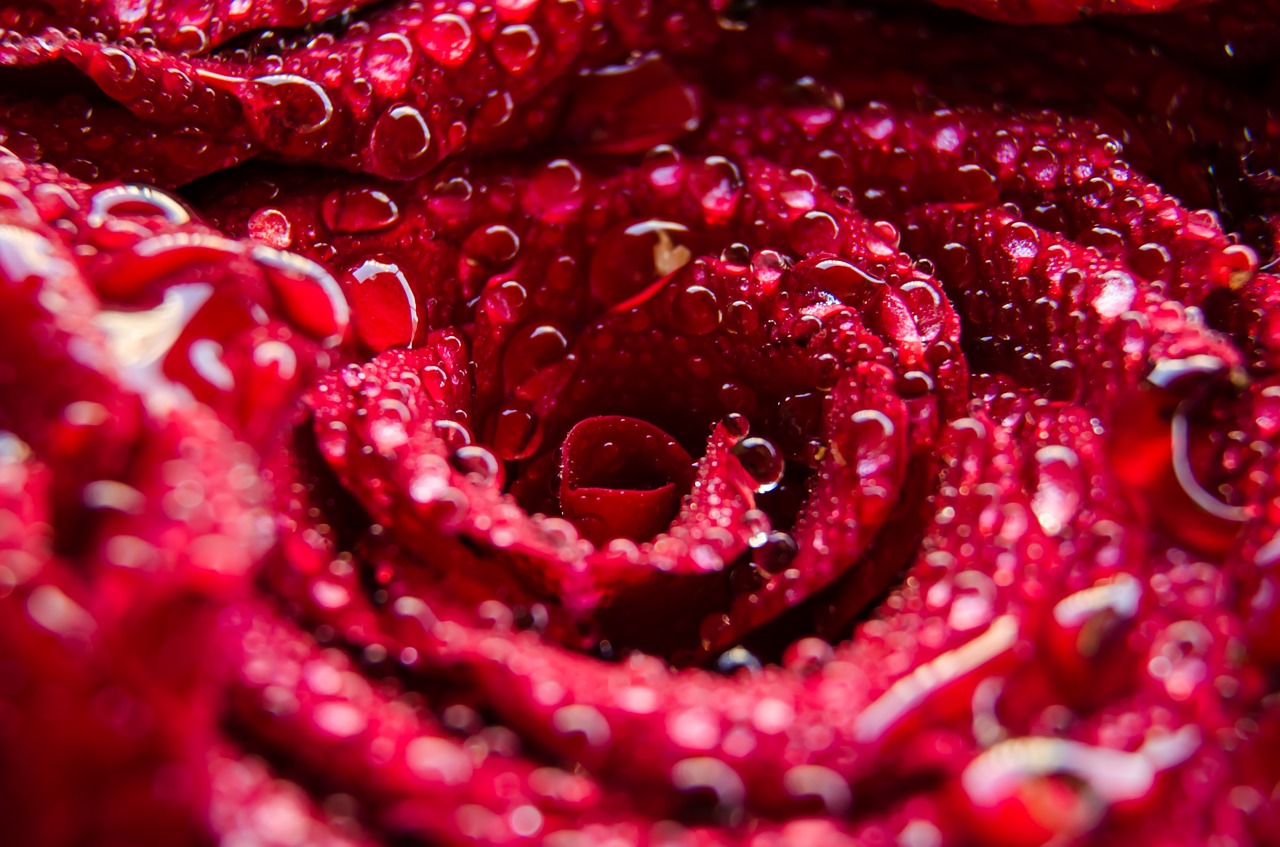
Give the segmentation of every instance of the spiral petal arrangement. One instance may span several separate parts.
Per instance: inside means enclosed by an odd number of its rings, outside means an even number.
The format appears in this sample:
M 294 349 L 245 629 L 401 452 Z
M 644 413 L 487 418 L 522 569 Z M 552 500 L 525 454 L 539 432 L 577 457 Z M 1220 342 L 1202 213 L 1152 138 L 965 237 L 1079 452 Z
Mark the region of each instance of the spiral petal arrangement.
M 1267 845 L 1280 841 L 1280 70 L 1277 2 L 1028 1 L 844 6 L 687 0 L 255 0 L 58 3 L 0 9 L 0 830 L 13 845 L 753 845 Z

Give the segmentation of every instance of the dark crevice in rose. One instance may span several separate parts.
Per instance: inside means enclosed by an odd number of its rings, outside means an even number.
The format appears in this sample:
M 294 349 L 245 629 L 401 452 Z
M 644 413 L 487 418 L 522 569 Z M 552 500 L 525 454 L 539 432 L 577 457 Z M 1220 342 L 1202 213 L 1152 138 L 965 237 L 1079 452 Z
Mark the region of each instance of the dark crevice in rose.
M 857 627 L 882 608 L 887 598 L 899 589 L 917 550 L 928 521 L 927 509 L 920 504 L 928 502 L 934 486 L 931 467 L 922 466 L 910 477 L 898 506 L 864 556 L 863 562 L 843 577 L 748 636 L 743 643 L 745 648 L 765 662 L 779 665 L 790 646 L 813 636 L 832 644 L 838 644 L 852 637 Z M 785 551 L 779 563 L 765 570 L 775 572 L 787 564 Z
M 17 94 L 50 98 L 69 94 L 81 96 L 96 104 L 108 105 L 114 102 L 105 96 L 86 73 L 66 63 L 56 63 L 38 68 L 0 66 L 0 85 L 8 96 L 16 98 Z
M 342 484 L 318 450 L 310 421 L 293 429 L 289 447 L 295 457 L 308 490 L 308 498 L 321 513 L 319 522 L 332 528 L 337 550 L 353 551 L 373 521 L 357 498 Z
M 791 455 L 787 455 L 784 460 L 784 471 L 776 486 L 770 490 L 758 494 L 757 507 L 769 516 L 771 526 L 777 531 L 786 532 L 793 527 L 808 497 L 814 470 L 804 462 L 810 457 Z

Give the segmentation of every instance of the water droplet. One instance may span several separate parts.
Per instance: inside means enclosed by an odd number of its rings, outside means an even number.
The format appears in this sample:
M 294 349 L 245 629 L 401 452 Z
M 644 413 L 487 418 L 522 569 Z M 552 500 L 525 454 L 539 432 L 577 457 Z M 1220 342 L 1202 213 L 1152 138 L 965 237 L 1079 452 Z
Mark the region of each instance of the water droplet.
M 819 765 L 798 765 L 787 770 L 783 777 L 783 785 L 787 792 L 796 798 L 814 797 L 821 801 L 823 812 L 839 817 L 847 813 L 852 803 L 852 792 L 847 781 L 835 771 Z M 906 847 L 900 839 L 899 845 Z
M 787 648 L 783 657 L 783 666 L 798 676 L 809 676 L 819 671 L 835 658 L 834 648 L 827 642 L 815 637 L 806 637 L 796 641 Z
M 510 119 L 514 112 L 514 101 L 510 92 L 504 88 L 489 92 L 476 110 L 473 125 L 473 130 L 480 131 L 501 127 Z
M 744 270 L 748 268 L 752 258 L 752 253 L 749 246 L 738 241 L 724 248 L 720 256 L 721 260 L 729 269 L 738 270 Z
M 886 464 L 895 460 L 895 451 L 890 443 L 897 429 L 892 420 L 877 409 L 864 409 L 854 413 L 849 420 L 849 425 L 840 430 L 830 444 L 830 454 L 838 464 L 847 466 L 852 463 L 859 477 L 872 477 L 882 472 Z
M 1008 227 L 1002 241 L 1002 250 L 1009 261 L 1007 271 L 1010 276 L 1020 276 L 1027 275 L 1033 267 L 1039 252 L 1039 236 L 1035 228 L 1025 223 L 1017 222 Z
M 716 20 L 719 26 L 729 32 L 742 32 L 747 30 L 761 3 L 761 0 L 730 0 L 717 6 L 718 12 Z
M 364 345 L 376 353 L 394 347 L 411 346 L 417 333 L 419 318 L 416 298 L 405 276 L 396 264 L 369 259 L 351 268 L 343 277 L 343 285 L 351 302 L 356 335 Z
M 760 251 L 753 256 L 751 263 L 753 277 L 763 294 L 772 293 L 776 288 L 784 273 L 789 266 L 788 260 L 777 251 L 765 249 Z
M 779 195 L 783 202 L 792 209 L 799 212 L 807 212 L 813 209 L 816 204 L 814 193 L 817 188 L 817 181 L 811 173 L 802 169 L 795 169 L 789 173 L 780 186 Z
M 410 741 L 405 748 L 405 761 L 410 771 L 429 784 L 463 785 L 471 779 L 473 772 L 471 758 L 467 752 L 448 739 L 428 736 L 420 736 Z
M 322 87 L 308 79 L 294 74 L 277 74 L 256 78 L 252 82 L 261 89 L 261 96 L 248 101 L 251 118 L 260 134 L 267 138 L 278 136 L 281 128 L 303 135 L 309 135 L 317 132 L 329 124 L 334 114 L 334 107 L 328 95 Z
M 754 492 L 759 493 L 766 493 L 775 489 L 781 481 L 785 470 L 785 462 L 778 448 L 769 440 L 759 437 L 747 437 L 733 446 L 732 451 L 754 483 Z
M 473 46 L 473 38 L 470 25 L 465 19 L 455 14 L 439 14 L 418 30 L 416 36 L 420 45 L 434 60 L 448 66 L 456 66 L 464 63 L 471 54 Z
M 956 575 L 953 582 L 947 621 L 949 627 L 955 632 L 964 632 L 989 624 L 994 614 L 994 604 L 996 597 L 996 586 L 991 577 L 981 571 L 967 570 Z
M 819 262 L 811 267 L 808 272 L 813 278 L 816 285 L 822 290 L 826 291 L 848 305 L 865 308 L 886 286 L 885 281 L 848 262 L 836 259 L 827 259 Z
M 897 380 L 896 388 L 901 397 L 912 398 L 924 396 L 933 392 L 935 385 L 933 377 L 925 371 L 913 370 L 901 374 Z
M 288 217 L 281 210 L 273 208 L 263 208 L 255 212 L 250 218 L 247 224 L 247 229 L 249 236 L 271 247 L 282 250 L 288 248 L 292 242 L 292 228 Z
M 125 216 L 160 216 L 172 224 L 179 225 L 190 221 L 190 215 L 184 205 L 172 196 L 158 189 L 140 185 L 120 185 L 102 189 L 93 195 L 88 222 L 91 227 L 102 226 L 110 217 Z
M 1130 309 L 1137 294 L 1137 286 L 1132 276 L 1126 272 L 1118 269 L 1109 271 L 1103 274 L 1101 287 L 1093 299 L 1093 306 L 1099 314 L 1106 318 L 1116 318 Z
M 422 114 L 413 106 L 399 105 L 385 111 L 375 123 L 370 140 L 370 152 L 379 175 L 394 178 L 418 176 L 426 172 L 433 163 L 427 154 L 431 144 L 432 134 Z
M 790 227 L 790 238 L 792 247 L 798 254 L 805 255 L 826 252 L 834 252 L 839 246 L 840 229 L 834 218 L 828 213 L 815 210 L 806 213 L 793 221 Z
M 716 668 L 718 672 L 728 675 L 744 670 L 751 672 L 758 672 L 764 667 L 759 658 L 743 647 L 739 646 L 730 649 L 721 654 L 716 661 Z
M 406 37 L 399 33 L 392 32 L 384 34 L 367 46 L 364 56 L 364 65 L 370 79 L 379 95 L 386 98 L 394 98 L 400 96 L 406 90 L 413 72 L 414 49 Z
M 996 190 L 996 177 L 989 171 L 980 165 L 971 164 L 960 167 L 956 173 L 956 186 L 959 191 L 959 195 L 956 199 L 971 203 L 989 203 L 998 202 L 998 194 Z
M 580 208 L 583 201 L 582 174 L 578 166 L 565 159 L 558 159 L 550 162 L 529 180 L 523 200 L 530 211 L 551 222 L 567 221 Z
M 350 323 L 350 309 L 341 288 L 331 275 L 320 265 L 296 254 L 279 251 L 264 245 L 256 245 L 251 252 L 252 257 L 265 268 L 267 277 L 280 301 L 284 314 L 303 332 L 328 344 L 338 344 Z
M 735 443 L 749 434 L 750 424 L 746 416 L 736 412 L 725 416 L 721 422 L 727 437 L 731 443 Z
M 740 169 L 731 161 L 721 156 L 711 156 L 700 162 L 691 160 L 686 167 L 685 184 L 702 206 L 705 222 L 711 226 L 723 226 L 734 218 L 743 187 L 743 180 Z
M 324 199 L 321 210 L 322 220 L 332 232 L 345 234 L 377 231 L 392 226 L 400 220 L 400 211 L 396 203 L 385 192 L 365 187 L 352 187 L 331 191 Z
M 463 250 L 472 258 L 486 265 L 493 267 L 504 265 L 515 258 L 520 248 L 520 240 L 517 234 L 507 226 L 499 224 L 483 226 L 471 233 L 463 243 Z
M 536 324 L 521 329 L 512 336 L 503 355 L 503 381 L 508 391 L 513 390 L 538 371 L 563 359 L 569 352 L 569 341 L 561 330 L 550 324 Z
M 527 458 L 539 447 L 542 439 L 542 425 L 540 420 L 531 409 L 518 405 L 509 405 L 495 416 L 494 429 L 491 445 L 494 453 L 503 460 L 512 461 Z
M 587 744 L 594 747 L 605 747 L 609 742 L 612 734 L 607 720 L 595 707 L 584 704 L 570 704 L 557 709 L 552 717 L 552 725 L 559 732 L 566 735 L 576 734 L 581 735 Z
M 495 58 L 502 67 L 512 74 L 521 74 L 533 65 L 539 51 L 540 39 L 536 31 L 528 25 L 518 24 L 505 27 L 494 36 L 492 47 Z
M 727 763 L 713 757 L 698 757 L 681 760 L 672 767 L 672 785 L 680 791 L 708 792 L 713 796 L 717 807 L 724 811 L 739 809 L 745 801 L 746 791 L 741 778 Z
M 764 575 L 775 576 L 784 573 L 789 567 L 799 553 L 798 544 L 790 534 L 780 531 L 773 531 L 768 534 L 763 544 L 758 546 L 752 560 Z
M 1058 160 L 1056 155 L 1051 149 L 1037 144 L 1028 152 L 1025 162 L 1027 173 L 1035 181 L 1043 185 L 1048 185 L 1054 182 L 1058 175 Z
M 475 445 L 466 445 L 458 448 L 452 452 L 449 459 L 451 466 L 458 472 L 467 476 L 470 481 L 478 485 L 500 485 L 499 478 L 501 467 L 495 456 L 486 448 Z
M 1060 534 L 1075 516 L 1081 502 L 1081 488 L 1082 482 L 1079 478 L 1079 457 L 1071 448 L 1064 445 L 1050 445 L 1040 448 L 1035 455 L 1037 466 L 1037 487 L 1032 502 L 1032 510 L 1044 531 L 1052 535 Z
M 210 339 L 195 339 L 188 348 L 188 358 L 196 374 L 215 387 L 224 392 L 231 392 L 235 386 L 234 374 L 224 361 L 222 345 Z
M 435 213 L 444 217 L 460 217 L 466 213 L 474 191 L 472 184 L 463 177 L 454 177 L 437 184 L 434 188 L 429 198 L 430 206 Z
M 1255 250 L 1247 245 L 1233 244 L 1224 248 L 1221 254 L 1222 262 L 1227 271 L 1229 284 L 1234 288 L 1239 288 L 1249 282 L 1258 271 L 1260 261 Z
M 720 325 L 721 317 L 717 299 L 713 291 L 699 285 L 692 285 L 676 292 L 671 307 L 671 318 L 674 326 L 688 335 L 697 336 L 705 335 L 713 331 Z
M 1122 151 L 1122 146 L 1120 142 L 1110 136 L 1103 134 L 1091 139 L 1087 146 L 1087 152 L 1093 165 L 1099 168 L 1107 168 L 1119 157 Z
M 759 315 L 754 306 L 748 301 L 738 300 L 729 304 L 725 312 L 724 325 L 728 332 L 739 334 L 746 334 L 756 331 L 760 325 Z
M 592 295 L 606 304 L 620 303 L 638 294 L 657 280 L 677 270 L 692 258 L 690 232 L 683 224 L 653 219 L 614 227 L 602 235 L 592 256 L 588 274 Z

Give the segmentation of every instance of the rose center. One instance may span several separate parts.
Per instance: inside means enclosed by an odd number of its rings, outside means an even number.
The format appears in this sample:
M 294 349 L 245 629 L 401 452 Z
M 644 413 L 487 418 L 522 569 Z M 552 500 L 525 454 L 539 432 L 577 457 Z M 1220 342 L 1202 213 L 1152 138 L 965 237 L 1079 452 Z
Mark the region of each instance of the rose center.
M 635 418 L 620 416 L 595 416 L 579 422 L 568 433 L 562 446 L 560 496 L 562 514 L 576 525 L 584 537 L 598 545 L 616 537 L 644 541 L 663 531 L 677 514 L 682 497 L 690 489 L 694 476 L 694 460 L 674 439 L 657 426 Z

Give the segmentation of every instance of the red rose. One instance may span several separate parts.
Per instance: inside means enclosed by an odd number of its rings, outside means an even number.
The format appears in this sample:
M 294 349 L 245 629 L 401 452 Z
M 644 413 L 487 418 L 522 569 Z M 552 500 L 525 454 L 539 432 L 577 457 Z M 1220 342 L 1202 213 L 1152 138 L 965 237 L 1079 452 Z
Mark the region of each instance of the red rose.
M 1275 266 L 1280 240 L 1277 4 L 943 2 L 1027 28 L 919 7 L 830 8 L 684 0 L 236 3 L 32 4 L 0 12 L 0 325 L 0 829 L 16 844 L 845 844 L 1272 843 L 1278 744 L 1280 347 Z M 1067 22 L 1099 12 L 1163 14 Z

